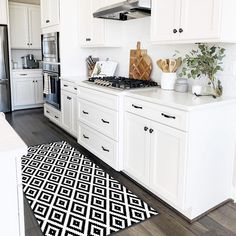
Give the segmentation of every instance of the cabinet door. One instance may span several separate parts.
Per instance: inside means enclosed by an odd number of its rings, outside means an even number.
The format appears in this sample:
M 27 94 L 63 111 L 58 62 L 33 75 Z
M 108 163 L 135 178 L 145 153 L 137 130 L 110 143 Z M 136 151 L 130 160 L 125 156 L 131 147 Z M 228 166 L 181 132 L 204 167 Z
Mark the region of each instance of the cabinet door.
M 36 7 L 30 7 L 28 8 L 29 22 L 29 30 L 30 48 L 33 49 L 40 49 L 41 47 L 41 34 L 40 17 L 40 7 L 34 6 Z
M 14 95 L 14 106 L 25 106 L 35 104 L 35 81 L 34 79 L 26 78 L 24 79 L 13 79 Z
M 183 31 L 181 34 L 181 39 L 191 40 L 211 39 L 220 37 L 220 18 L 221 0 L 183 0 L 182 1 L 181 25 L 180 27 Z
M 125 147 L 124 168 L 125 172 L 137 181 L 147 186 L 149 183 L 149 169 L 150 147 L 150 135 L 148 131 L 148 126 L 149 128 L 150 121 L 144 118 L 128 113 L 126 113 L 125 118 Z
M 41 26 L 42 28 L 50 26 L 49 25 L 50 21 L 49 17 L 50 19 L 49 10 L 49 1 L 51 0 L 40 0 L 41 12 Z
M 41 78 L 37 79 L 35 79 L 35 103 L 38 104 L 42 104 L 44 102 L 43 97 L 43 79 Z
M 94 45 L 101 45 L 105 44 L 105 20 L 103 19 L 94 18 L 93 15 L 94 12 L 98 10 L 98 9 L 103 7 L 103 1 L 101 0 L 95 0 L 97 1 L 92 0 L 91 10 L 90 14 L 92 17 L 92 30 L 91 28 L 92 33 L 91 34 L 92 38 L 91 43 Z
M 79 38 L 81 45 L 90 45 L 92 40 L 92 34 L 91 36 L 92 26 L 92 20 L 91 9 L 92 1 L 90 0 L 80 0 L 78 3 L 78 8 L 79 26 Z M 85 23 L 86 21 L 86 25 Z
M 54 26 L 59 24 L 60 22 L 60 11 L 59 0 L 47 0 L 49 3 L 49 21 L 50 21 L 48 25 L 49 26 Z
M 151 26 L 151 41 L 155 42 L 168 41 L 178 40 L 180 36 L 179 32 L 177 31 L 179 28 L 180 24 L 181 4 L 181 0 L 154 0 L 156 1 L 152 1 L 152 5 Z
M 28 16 L 28 12 L 27 7 L 24 6 L 20 4 L 11 3 L 9 7 L 9 10 L 10 30 L 11 48 L 15 48 L 20 49 L 29 48 L 29 43 Z
M 78 120 L 77 122 L 78 118 L 78 107 L 77 96 L 75 95 L 70 96 L 72 97 L 72 134 L 75 136 L 77 136 L 77 126 Z
M 61 103 L 62 121 L 62 126 L 67 132 L 71 132 L 72 124 L 72 108 L 73 110 L 72 103 L 72 98 L 71 94 L 64 91 L 62 91 L 61 94 Z
M 0 7 L 1 11 L 0 18 L 0 24 L 7 24 L 7 2 L 9 1 L 5 0 L 0 0 Z
M 185 160 L 186 152 L 185 148 L 186 144 L 186 133 L 173 128 L 168 127 L 152 121 L 151 128 L 153 131 L 151 135 L 151 144 L 150 167 L 150 186 L 151 190 L 164 200 L 176 206 L 181 206 L 183 198 L 184 177 L 185 165 Z

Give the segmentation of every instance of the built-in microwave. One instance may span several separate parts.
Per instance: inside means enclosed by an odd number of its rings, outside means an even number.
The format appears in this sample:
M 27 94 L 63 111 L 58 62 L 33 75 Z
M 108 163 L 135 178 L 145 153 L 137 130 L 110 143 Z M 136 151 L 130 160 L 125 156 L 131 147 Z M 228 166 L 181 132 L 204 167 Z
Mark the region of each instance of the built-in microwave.
M 59 44 L 59 32 L 56 32 L 52 33 L 44 34 L 41 36 L 42 52 L 42 56 L 43 62 L 59 63 L 60 61 Z

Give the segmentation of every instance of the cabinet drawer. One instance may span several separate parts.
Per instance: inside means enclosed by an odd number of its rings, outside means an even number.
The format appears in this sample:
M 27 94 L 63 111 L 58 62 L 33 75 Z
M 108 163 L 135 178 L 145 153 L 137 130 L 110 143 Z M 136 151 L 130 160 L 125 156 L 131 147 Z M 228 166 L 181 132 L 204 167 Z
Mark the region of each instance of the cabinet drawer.
M 128 97 L 125 97 L 125 110 L 129 112 L 158 122 L 181 130 L 187 131 L 188 126 L 187 123 L 187 114 L 186 112 L 171 108 L 160 105 L 147 102 L 141 100 Z
M 20 71 L 13 71 L 12 76 L 13 74 L 13 79 L 16 78 L 38 78 L 43 77 L 42 73 L 43 72 L 39 70 L 35 71 L 24 70 Z
M 118 97 L 114 95 L 109 94 L 102 92 L 97 91 L 95 90 L 82 87 L 79 87 L 78 93 L 79 97 L 80 98 L 103 106 L 113 110 L 118 110 Z
M 117 149 L 117 143 L 96 131 L 90 128 L 86 125 L 81 122 L 79 122 L 78 129 L 78 143 L 79 143 L 98 157 L 103 161 L 109 165 L 116 169 Z
M 55 123 L 59 125 L 61 124 L 61 112 L 46 104 L 44 106 L 44 115 L 48 118 Z
M 76 84 L 72 83 L 67 81 L 61 80 L 61 89 L 66 91 L 69 92 L 74 93 L 72 94 L 77 94 L 77 88 Z
M 86 100 L 79 99 L 78 103 L 79 111 L 79 120 L 107 136 L 115 140 L 118 140 L 118 126 L 117 122 L 118 118 L 118 112 L 99 106 L 90 102 L 84 101 Z

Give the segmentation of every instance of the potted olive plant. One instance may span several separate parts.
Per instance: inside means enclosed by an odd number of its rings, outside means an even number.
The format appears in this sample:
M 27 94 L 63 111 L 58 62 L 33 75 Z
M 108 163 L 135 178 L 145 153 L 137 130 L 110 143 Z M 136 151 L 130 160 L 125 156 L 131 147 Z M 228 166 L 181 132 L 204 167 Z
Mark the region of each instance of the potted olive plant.
M 222 65 L 222 61 L 225 56 L 225 49 L 218 46 L 210 46 L 206 44 L 202 43 L 197 43 L 198 47 L 197 50 L 193 50 L 188 54 L 185 57 L 183 61 L 183 66 L 184 64 L 181 74 L 180 72 L 180 76 L 194 79 L 199 78 L 202 76 L 206 76 L 210 82 L 207 84 L 211 85 L 213 95 L 220 97 L 221 96 L 223 92 L 223 88 L 221 84 L 221 81 L 216 78 L 216 74 L 220 71 L 223 71 Z

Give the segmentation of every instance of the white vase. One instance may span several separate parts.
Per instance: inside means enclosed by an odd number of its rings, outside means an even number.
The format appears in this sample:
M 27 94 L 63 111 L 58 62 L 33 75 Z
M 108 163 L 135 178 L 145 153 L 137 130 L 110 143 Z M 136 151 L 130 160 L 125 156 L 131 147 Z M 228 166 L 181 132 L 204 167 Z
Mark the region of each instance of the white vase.
M 176 73 L 171 73 L 163 72 L 161 76 L 161 88 L 165 90 L 174 90 L 174 88 L 177 77 Z

